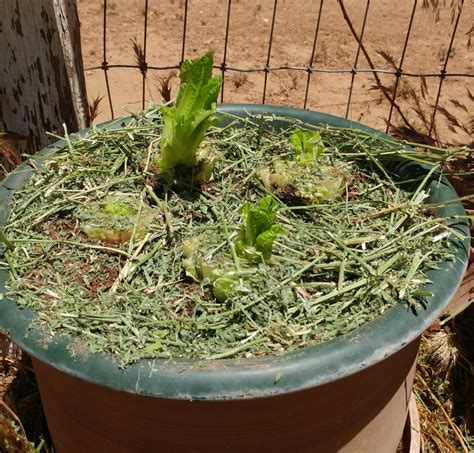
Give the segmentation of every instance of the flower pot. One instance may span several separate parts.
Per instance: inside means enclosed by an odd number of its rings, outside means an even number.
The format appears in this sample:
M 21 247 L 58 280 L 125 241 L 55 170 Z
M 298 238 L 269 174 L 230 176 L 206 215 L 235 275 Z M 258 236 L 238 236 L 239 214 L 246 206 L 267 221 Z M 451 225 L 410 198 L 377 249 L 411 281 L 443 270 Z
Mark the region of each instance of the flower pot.
M 279 356 L 234 360 L 197 361 L 185 360 L 144 360 L 124 370 L 106 354 L 71 354 L 67 338 L 58 336 L 46 343 L 40 331 L 27 329 L 34 313 L 19 309 L 14 301 L 3 298 L 0 304 L 0 327 L 9 330 L 11 337 L 32 356 L 48 423 L 58 453 L 94 451 L 108 452 L 175 451 L 322 451 L 374 451 L 395 452 L 405 425 L 420 335 L 444 309 L 459 285 L 466 266 L 469 245 L 467 222 L 457 220 L 453 225 L 465 239 L 454 240 L 456 260 L 442 263 L 428 274 L 432 282 L 426 289 L 433 293 L 425 307 L 414 311 L 401 303 L 374 321 L 332 341 Z M 360 128 L 375 134 L 380 133 L 359 124 L 324 114 L 280 107 L 243 105 L 220 106 L 220 111 L 243 117 L 250 114 L 270 114 L 275 116 L 274 125 L 280 127 L 286 124 L 284 118 L 289 117 L 311 124 Z M 6 221 L 11 194 L 24 184 L 31 173 L 31 166 L 27 162 L 5 180 L 0 188 L 0 225 Z M 429 167 L 418 163 L 402 161 L 383 162 L 389 171 L 413 175 L 427 172 Z M 454 200 L 456 193 L 444 178 L 432 193 L 430 201 Z M 439 209 L 439 215 L 446 217 L 464 214 L 461 204 L 454 202 Z M 0 274 L 0 287 L 6 284 L 8 272 L 4 269 Z M 42 153 L 50 153 L 63 143 L 56 143 Z

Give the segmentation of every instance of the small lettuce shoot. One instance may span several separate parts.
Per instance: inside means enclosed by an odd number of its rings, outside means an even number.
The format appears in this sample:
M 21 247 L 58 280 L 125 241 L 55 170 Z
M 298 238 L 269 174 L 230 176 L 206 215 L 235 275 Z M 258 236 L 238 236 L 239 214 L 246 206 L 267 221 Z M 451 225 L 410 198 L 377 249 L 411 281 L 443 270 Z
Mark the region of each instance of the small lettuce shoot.
M 238 283 L 238 278 L 233 274 L 234 270 L 231 262 L 227 263 L 221 261 L 218 265 L 212 262 L 208 262 L 204 259 L 200 250 L 200 246 L 205 244 L 205 238 L 200 236 L 187 238 L 183 242 L 183 265 L 186 275 L 198 283 L 205 279 L 211 283 L 213 294 L 217 301 L 223 302 L 229 298 Z
M 275 159 L 271 166 L 263 168 L 259 171 L 259 177 L 266 189 L 284 200 L 293 202 L 316 203 L 322 200 L 331 200 L 337 198 L 345 186 L 347 175 L 340 169 L 330 166 L 321 165 L 319 162 L 324 151 L 325 147 L 319 132 L 297 128 L 287 138 L 295 153 L 289 160 Z
M 236 246 L 236 250 L 238 255 L 251 261 L 255 261 L 268 260 L 272 254 L 273 243 L 278 236 L 288 232 L 280 225 L 274 223 L 278 210 L 278 205 L 272 196 L 265 196 L 258 205 L 247 202 L 240 209 L 240 213 L 242 217 L 241 231 Z
M 147 227 L 155 216 L 148 205 L 142 204 L 138 220 L 137 218 L 139 211 L 139 200 L 131 196 L 117 196 L 110 196 L 103 200 L 98 202 L 94 202 L 86 206 L 79 208 L 76 212 L 76 218 L 80 221 L 80 226 L 83 231 L 90 239 L 112 243 L 123 243 L 130 240 L 136 224 L 135 235 L 135 239 L 142 239 L 145 235 L 147 231 Z
M 295 161 L 298 165 L 306 167 L 311 167 L 315 165 L 318 160 L 319 160 L 325 149 L 322 139 L 319 132 L 297 128 L 293 131 L 288 140 L 295 150 Z
M 180 71 L 180 83 L 179 92 L 175 104 L 171 106 L 164 105 L 160 107 L 163 117 L 163 128 L 160 145 L 160 153 L 156 160 L 157 169 L 165 178 L 176 179 L 178 170 L 182 170 L 183 175 L 192 175 L 195 181 L 203 182 L 211 178 L 213 166 L 213 158 L 207 150 L 198 150 L 209 127 L 218 123 L 220 119 L 213 115 L 216 111 L 216 104 L 222 81 L 220 76 L 212 77 L 213 59 L 212 53 L 208 52 L 201 57 L 193 60 L 185 60 L 182 64 Z
M 224 302 L 231 296 L 234 291 L 236 286 L 238 283 L 238 279 L 234 276 L 229 275 L 225 274 L 213 280 L 212 286 L 212 290 L 215 297 L 219 302 Z
M 217 301 L 224 302 L 236 292 L 246 287 L 245 283 L 248 277 L 241 274 L 240 270 L 251 271 L 255 263 L 268 262 L 272 255 L 272 250 L 275 239 L 280 235 L 288 233 L 282 226 L 274 223 L 278 210 L 277 202 L 271 196 L 267 196 L 258 204 L 246 203 L 241 207 L 240 212 L 242 217 L 241 230 L 235 245 L 236 253 L 243 259 L 240 264 L 242 268 L 237 272 L 235 263 L 229 255 L 222 256 L 215 261 L 205 260 L 206 240 L 205 236 L 191 237 L 183 240 L 183 266 L 186 276 L 199 283 L 206 279 L 211 285 L 213 294 Z

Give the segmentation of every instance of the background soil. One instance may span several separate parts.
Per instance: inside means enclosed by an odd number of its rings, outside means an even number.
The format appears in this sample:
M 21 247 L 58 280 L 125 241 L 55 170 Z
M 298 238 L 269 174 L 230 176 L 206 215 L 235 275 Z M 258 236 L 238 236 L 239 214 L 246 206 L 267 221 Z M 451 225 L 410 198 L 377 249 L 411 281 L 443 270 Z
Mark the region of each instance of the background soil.
M 233 0 L 231 8 L 227 60 L 227 67 L 247 69 L 264 67 L 267 57 L 274 1 L 270 0 Z M 278 3 L 269 67 L 290 66 L 306 67 L 310 60 L 320 1 L 284 0 Z M 445 60 L 453 27 L 451 2 L 431 1 L 441 4 L 436 14 L 431 7 L 423 8 L 420 0 L 417 7 L 403 69 L 413 74 L 426 73 L 438 74 Z M 363 41 L 376 68 L 390 69 L 389 63 L 376 52 L 380 49 L 388 52 L 397 64 L 401 55 L 414 0 L 379 0 L 371 3 Z M 181 58 L 185 0 L 148 0 L 147 65 L 160 67 L 178 65 Z M 116 0 L 108 2 L 107 15 L 106 61 L 110 64 L 136 65 L 136 56 L 133 50 L 132 39 L 143 45 L 145 9 L 143 0 Z M 78 0 L 85 71 L 89 99 L 104 96 L 96 123 L 111 118 L 103 70 L 90 70 L 101 65 L 103 58 L 103 3 L 96 0 Z M 214 52 L 217 66 L 223 61 L 227 8 L 228 2 L 224 0 L 188 0 L 185 58 L 194 57 L 209 49 Z M 321 24 L 315 56 L 314 66 L 331 70 L 343 68 L 349 69 L 354 65 L 358 46 L 345 21 L 338 0 L 323 2 Z M 315 73 L 311 78 L 307 108 L 345 116 L 352 74 Z M 373 90 L 374 80 L 370 73 L 358 73 L 356 77 L 349 113 L 350 118 L 383 129 L 390 106 L 378 90 Z M 123 115 L 123 108 L 138 110 L 142 105 L 142 77 L 138 68 L 112 68 L 108 70 L 112 103 L 116 117 Z M 303 107 L 307 76 L 307 72 L 282 70 L 269 73 L 266 103 Z M 448 73 L 473 73 L 474 53 L 468 46 L 474 11 L 474 1 L 466 0 L 447 68 Z M 225 75 L 224 102 L 262 102 L 264 73 L 243 73 L 227 71 Z M 473 90 L 473 78 L 447 77 L 444 83 L 440 104 L 465 119 L 467 112 L 453 107 L 450 98 L 466 104 L 468 112 L 474 105 L 466 90 L 469 84 Z M 397 99 L 408 113 L 413 102 L 410 89 L 420 94 L 420 78 L 403 77 L 400 84 Z M 158 91 L 159 78 L 178 71 L 156 70 L 147 72 L 146 102 L 162 102 Z M 344 2 L 355 29 L 360 32 L 366 3 L 360 0 Z M 428 94 L 422 103 L 430 118 L 439 82 L 437 76 L 426 78 Z M 394 86 L 394 75 L 381 74 L 381 80 L 387 87 Z M 360 53 L 357 68 L 369 68 L 364 55 Z M 177 76 L 173 81 L 172 97 L 176 96 Z M 441 126 L 441 132 L 453 138 L 447 127 Z M 467 137 L 456 137 L 462 142 Z

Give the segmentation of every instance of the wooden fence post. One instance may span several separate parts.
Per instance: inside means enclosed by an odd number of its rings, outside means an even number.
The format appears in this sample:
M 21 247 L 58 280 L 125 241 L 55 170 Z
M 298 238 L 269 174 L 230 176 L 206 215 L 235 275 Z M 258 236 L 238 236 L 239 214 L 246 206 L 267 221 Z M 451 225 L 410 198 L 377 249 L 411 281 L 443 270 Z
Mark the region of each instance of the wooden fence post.
M 89 113 L 84 78 L 76 0 L 0 0 L 0 40 L 2 48 L 0 54 L 0 130 L 7 130 L 26 137 L 28 152 L 34 152 L 51 143 L 52 139 L 45 133 L 48 131 L 63 134 L 63 122 L 71 133 L 88 125 Z

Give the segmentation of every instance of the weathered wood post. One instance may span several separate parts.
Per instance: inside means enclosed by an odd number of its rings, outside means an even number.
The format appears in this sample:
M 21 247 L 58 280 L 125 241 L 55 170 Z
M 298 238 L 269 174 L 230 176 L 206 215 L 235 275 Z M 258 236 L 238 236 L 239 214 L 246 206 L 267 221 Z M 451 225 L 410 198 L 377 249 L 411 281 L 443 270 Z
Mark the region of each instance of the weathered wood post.
M 35 152 L 51 142 L 51 138 L 45 132 L 51 131 L 63 134 L 63 122 L 70 132 L 79 130 L 88 124 L 89 116 L 80 43 L 80 34 L 76 0 L 0 0 L 0 130 L 7 130 L 26 137 L 28 151 Z
M 2 180 L 4 171 L 11 171 L 20 161 L 20 150 L 34 153 L 55 140 L 46 134 L 46 131 L 64 134 L 63 123 L 71 133 L 89 125 L 89 116 L 80 43 L 79 22 L 75 0 L 0 0 L 0 178 Z M 19 350 L 12 351 L 13 346 L 8 337 L 0 333 L 0 358 L 14 358 L 15 363 L 22 359 Z M 2 410 L 9 409 L 5 402 L 9 400 L 10 386 L 5 387 L 6 382 L 4 378 L 0 401 Z M 15 442 L 26 445 L 26 437 L 19 438 L 16 434 Z M 8 378 L 8 383 L 14 382 L 14 367 Z M 15 401 L 10 401 L 11 407 L 15 411 Z M 0 438 L 0 450 L 2 443 Z

